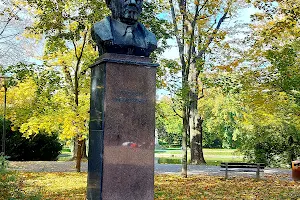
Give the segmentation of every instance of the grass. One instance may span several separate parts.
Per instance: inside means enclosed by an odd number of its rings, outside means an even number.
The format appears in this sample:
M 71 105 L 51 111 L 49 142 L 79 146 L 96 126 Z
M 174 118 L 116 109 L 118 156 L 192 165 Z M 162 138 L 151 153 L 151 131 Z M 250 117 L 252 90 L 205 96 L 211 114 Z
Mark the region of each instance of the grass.
M 190 177 L 186 179 L 176 175 L 157 175 L 155 178 L 155 200 L 182 200 L 205 199 L 300 199 L 300 183 L 298 182 L 283 180 L 281 179 L 287 177 L 267 177 L 263 180 L 257 181 L 255 179 L 237 177 L 225 181 L 223 177 L 207 176 L 199 175 Z M 59 200 L 68 199 L 85 199 L 87 174 L 85 173 L 21 173 L 22 178 L 23 177 L 26 190 L 40 190 L 43 196 L 43 199 L 55 199 Z
M 62 152 L 71 152 L 71 149 L 69 148 L 64 148 L 63 147 Z
M 220 165 L 221 162 L 242 162 L 243 160 L 243 155 L 238 152 L 234 149 L 204 149 L 204 157 L 207 163 L 207 165 Z M 171 149 L 166 149 L 163 151 L 156 151 L 155 153 L 155 157 L 159 159 L 158 163 L 171 164 L 180 164 L 181 162 L 181 158 L 182 152 L 179 147 L 178 149 L 173 148 Z M 189 159 L 190 151 L 188 151 L 188 161 L 190 158 Z
M 64 199 L 84 199 L 86 193 L 87 175 L 86 173 L 70 173 L 66 172 L 48 173 L 38 172 L 40 173 L 20 173 L 20 174 L 24 181 L 25 185 L 25 189 L 31 191 L 38 190 L 42 193 L 43 197 L 42 199 L 57 199 L 55 200 Z
M 204 157 L 207 163 L 207 165 L 220 165 L 221 162 L 242 162 L 243 160 L 243 155 L 238 152 L 234 149 L 204 149 Z M 169 148 L 171 149 L 155 150 L 155 157 L 159 159 L 158 163 L 169 164 L 180 164 L 181 162 L 181 158 L 182 152 L 180 148 Z M 70 150 L 68 149 L 63 149 L 61 154 L 58 157 L 58 161 L 67 161 L 71 159 L 72 158 L 72 154 Z M 190 156 L 190 151 L 188 151 L 188 156 L 189 154 Z M 190 160 L 189 155 L 188 157 Z
M 62 151 L 60 155 L 58 157 L 58 161 L 67 161 L 71 160 L 72 156 L 72 153 L 68 151 Z

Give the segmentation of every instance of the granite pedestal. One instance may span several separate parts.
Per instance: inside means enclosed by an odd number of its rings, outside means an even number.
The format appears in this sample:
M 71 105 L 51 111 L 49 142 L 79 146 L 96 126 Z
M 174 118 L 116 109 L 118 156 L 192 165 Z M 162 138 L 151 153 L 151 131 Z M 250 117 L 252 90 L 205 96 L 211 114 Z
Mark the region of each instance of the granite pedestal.
M 87 199 L 92 200 L 154 200 L 154 162 L 155 130 L 155 77 L 157 64 L 153 64 L 149 58 L 136 56 L 107 53 L 101 56 L 99 60 L 91 67 L 91 98 L 90 121 L 89 146 L 88 178 Z

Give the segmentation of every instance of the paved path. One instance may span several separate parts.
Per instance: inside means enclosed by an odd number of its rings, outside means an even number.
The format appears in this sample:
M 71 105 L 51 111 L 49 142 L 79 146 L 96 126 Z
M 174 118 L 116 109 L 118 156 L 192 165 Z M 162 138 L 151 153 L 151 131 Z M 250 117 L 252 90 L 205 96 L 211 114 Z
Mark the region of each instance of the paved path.
M 16 170 L 20 171 L 33 172 L 76 172 L 75 165 L 75 161 L 36 161 L 20 162 L 10 161 L 10 168 Z M 193 165 L 188 165 L 188 175 L 200 174 L 207 175 L 224 176 L 224 171 L 220 171 L 220 166 Z M 181 164 L 155 164 L 155 173 L 160 174 L 180 174 L 181 170 Z M 287 178 L 291 177 L 291 170 L 287 169 L 282 169 L 266 168 L 264 171 L 264 176 L 283 176 Z M 255 172 L 229 172 L 229 176 L 251 176 L 255 177 Z M 87 162 L 82 162 L 81 168 L 82 172 L 87 172 Z

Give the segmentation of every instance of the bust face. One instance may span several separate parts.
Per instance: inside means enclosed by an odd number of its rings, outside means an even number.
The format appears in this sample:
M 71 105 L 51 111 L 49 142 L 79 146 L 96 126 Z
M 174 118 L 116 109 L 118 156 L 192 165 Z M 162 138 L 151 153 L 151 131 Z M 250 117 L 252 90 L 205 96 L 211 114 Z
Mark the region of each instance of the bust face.
M 137 23 L 139 17 L 142 11 L 143 0 L 111 0 L 108 6 L 112 12 L 112 18 L 113 18 L 126 24 L 132 25 L 136 23 Z

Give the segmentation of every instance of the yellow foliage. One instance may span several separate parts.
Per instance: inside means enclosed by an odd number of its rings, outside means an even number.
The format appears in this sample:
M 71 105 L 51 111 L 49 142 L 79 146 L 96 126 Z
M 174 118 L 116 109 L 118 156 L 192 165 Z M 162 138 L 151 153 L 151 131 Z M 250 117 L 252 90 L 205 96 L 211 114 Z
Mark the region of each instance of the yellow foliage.
M 195 175 L 187 178 L 183 178 L 177 175 L 155 175 L 154 190 L 155 200 L 170 200 L 213 199 L 285 199 L 295 199 L 299 198 L 300 183 L 288 180 L 282 180 L 289 178 L 290 175 L 281 175 L 271 176 L 265 175 L 265 179 L 258 181 L 252 178 L 246 177 L 236 177 L 226 180 L 222 177 L 215 176 Z M 20 173 L 24 180 L 25 189 L 31 191 L 41 187 L 42 194 L 45 199 L 49 198 L 70 200 L 71 199 L 84 199 L 86 195 L 87 173 L 61 172 L 54 173 Z
M 13 122 L 14 129 L 19 128 L 26 138 L 33 134 L 36 134 L 40 132 L 50 133 L 58 133 L 61 140 L 71 139 L 76 136 L 86 137 L 88 133 L 89 105 L 89 93 L 84 93 L 79 95 L 79 107 L 74 109 L 72 101 L 66 93 L 62 90 L 56 91 L 56 93 L 49 99 L 41 95 L 42 94 L 37 95 L 38 87 L 32 77 L 29 77 L 15 86 L 10 88 L 7 93 L 7 118 Z M 0 95 L 0 101 L 3 101 L 3 92 Z
M 73 31 L 75 31 L 77 28 L 79 24 L 77 21 L 73 21 L 69 26 L 70 26 L 70 30 Z

